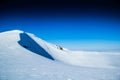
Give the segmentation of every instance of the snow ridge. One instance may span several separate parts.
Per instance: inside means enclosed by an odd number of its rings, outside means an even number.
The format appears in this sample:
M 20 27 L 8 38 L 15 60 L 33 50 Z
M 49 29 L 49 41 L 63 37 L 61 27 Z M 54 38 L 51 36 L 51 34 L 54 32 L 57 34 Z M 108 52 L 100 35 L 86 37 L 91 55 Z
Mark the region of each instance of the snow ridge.
M 43 40 L 37 37 L 30 33 L 27 33 L 23 31 L 17 30 L 11 30 L 13 31 L 8 31 L 0 33 L 0 80 L 120 80 L 120 65 L 119 60 L 120 62 L 120 56 L 118 52 L 117 55 L 113 53 L 107 53 L 96 52 L 76 51 L 71 51 L 67 49 L 58 47 L 59 46 L 54 45 Z

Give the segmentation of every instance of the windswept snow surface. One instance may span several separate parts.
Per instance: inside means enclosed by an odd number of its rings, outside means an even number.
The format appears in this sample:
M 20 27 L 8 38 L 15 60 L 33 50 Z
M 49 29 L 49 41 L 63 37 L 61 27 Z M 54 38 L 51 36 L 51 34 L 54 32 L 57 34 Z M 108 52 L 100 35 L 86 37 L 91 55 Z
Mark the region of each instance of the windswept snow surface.
M 0 33 L 0 80 L 120 80 L 120 53 L 114 53 L 100 52 L 96 52 L 76 51 L 71 51 L 63 48 L 63 50 L 58 49 L 58 46 L 51 44 L 41 39 L 36 37 L 32 34 L 30 33 L 26 33 L 22 31 L 16 30 L 12 30 L 14 31 L 9 31 Z M 20 34 L 24 34 L 21 38 Z

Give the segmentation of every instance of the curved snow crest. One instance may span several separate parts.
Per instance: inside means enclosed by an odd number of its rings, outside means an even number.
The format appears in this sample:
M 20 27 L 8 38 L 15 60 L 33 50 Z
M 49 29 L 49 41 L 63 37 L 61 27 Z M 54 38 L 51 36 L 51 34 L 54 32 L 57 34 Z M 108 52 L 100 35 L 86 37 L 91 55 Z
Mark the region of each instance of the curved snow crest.
M 8 33 L 23 33 L 25 31 L 19 30 L 11 30 L 9 31 L 1 32 L 0 34 L 5 33 L 3 34 Z
M 65 50 L 63 47 L 63 50 L 61 50 L 57 48 L 59 46 L 54 45 L 43 40 L 30 33 L 29 33 L 24 32 L 32 39 L 40 46 L 45 50 L 44 52 L 46 51 L 50 55 L 57 61 L 77 66 L 91 67 L 102 68 L 114 68 L 118 67 L 119 69 L 120 65 L 119 61 L 120 59 L 120 55 L 114 55 L 114 52 L 111 56 L 111 54 L 103 54 L 99 52 L 89 52 L 81 51 L 77 52 L 68 50 Z M 21 40 L 20 35 L 21 33 L 25 33 L 23 32 L 25 31 L 15 30 L 11 30 L 13 31 L 8 31 L 0 33 L 0 41 L 2 46 L 7 47 L 13 50 L 13 52 L 15 52 L 14 50 L 17 49 L 22 51 L 24 50 L 25 52 L 29 52 L 29 51 L 20 46 L 17 42 Z M 35 48 L 36 48 L 36 51 L 34 52 L 38 52 L 40 51 L 38 47 L 34 47 L 34 45 L 31 45 L 28 41 L 24 41 L 25 43 L 29 43 L 27 45 L 31 47 L 31 46 Z M 9 40 L 6 40 L 7 39 Z

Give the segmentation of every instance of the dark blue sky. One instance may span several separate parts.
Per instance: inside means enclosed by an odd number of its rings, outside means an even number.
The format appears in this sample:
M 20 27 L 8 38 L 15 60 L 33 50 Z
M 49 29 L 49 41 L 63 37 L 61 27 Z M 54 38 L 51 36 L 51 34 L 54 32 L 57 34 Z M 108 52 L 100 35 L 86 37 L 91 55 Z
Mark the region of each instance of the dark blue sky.
M 53 43 L 57 44 L 73 49 L 95 48 L 96 48 L 96 46 L 101 48 L 101 47 L 109 49 L 120 49 L 120 21 L 118 7 L 112 7 L 109 5 L 105 6 L 107 5 L 104 3 L 110 3 L 106 1 L 107 2 L 100 3 L 102 4 L 100 5 L 92 3 L 94 2 L 86 3 L 82 2 L 86 5 L 78 4 L 77 2 L 73 4 L 72 3 L 72 2 L 68 4 L 64 4 L 61 2 L 63 4 L 55 3 L 47 4 L 47 5 L 43 2 L 44 4 L 41 5 L 37 4 L 39 5 L 32 4 L 32 2 L 26 6 L 25 5 L 21 6 L 19 3 L 17 7 L 17 3 L 19 2 L 14 2 L 15 6 L 12 6 L 13 3 L 5 5 L 7 7 L 1 6 L 4 7 L 1 11 L 0 26 L 0 32 L 8 30 L 19 29 L 28 32 L 32 33 L 43 39 Z M 112 4 L 112 6 L 116 5 L 117 4 Z

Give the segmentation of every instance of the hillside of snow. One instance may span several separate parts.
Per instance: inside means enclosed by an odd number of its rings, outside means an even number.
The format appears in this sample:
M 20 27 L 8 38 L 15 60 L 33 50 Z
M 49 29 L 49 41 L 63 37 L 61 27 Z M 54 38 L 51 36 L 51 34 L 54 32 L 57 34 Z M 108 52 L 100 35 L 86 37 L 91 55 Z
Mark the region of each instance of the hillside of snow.
M 11 30 L 13 31 L 8 31 L 0 33 L 0 80 L 120 80 L 120 53 L 109 52 L 98 52 L 80 51 L 71 51 L 67 49 L 63 48 L 59 46 L 54 45 L 43 40 L 37 37 L 32 34 L 17 30 Z

